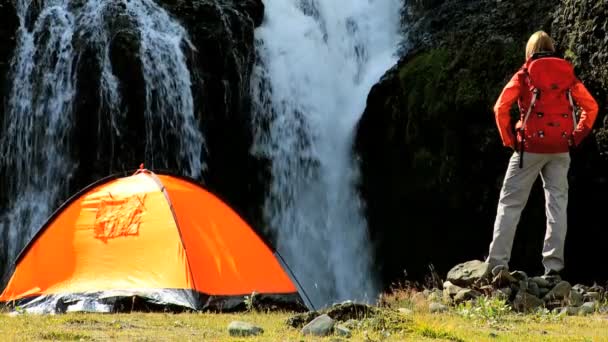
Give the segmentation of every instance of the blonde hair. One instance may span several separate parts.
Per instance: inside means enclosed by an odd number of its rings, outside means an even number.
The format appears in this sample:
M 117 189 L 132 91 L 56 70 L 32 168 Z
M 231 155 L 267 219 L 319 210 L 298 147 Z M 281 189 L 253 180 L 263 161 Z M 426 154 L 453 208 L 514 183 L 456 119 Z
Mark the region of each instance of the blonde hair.
M 553 39 L 544 31 L 538 31 L 532 34 L 527 43 L 526 48 L 526 60 L 533 56 L 535 53 L 544 52 L 555 52 L 555 48 Z

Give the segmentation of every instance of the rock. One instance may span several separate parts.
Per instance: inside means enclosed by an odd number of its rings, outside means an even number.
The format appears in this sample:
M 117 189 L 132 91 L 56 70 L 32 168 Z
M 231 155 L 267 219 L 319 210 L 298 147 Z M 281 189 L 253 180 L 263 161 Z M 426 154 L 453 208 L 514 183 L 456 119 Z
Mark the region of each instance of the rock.
M 530 279 L 531 281 L 536 283 L 539 287 L 540 288 L 548 288 L 550 284 L 549 281 L 541 277 L 534 277 Z
M 550 292 L 550 290 L 548 288 L 542 287 L 540 288 L 539 289 L 539 298 L 543 298 L 547 295 L 546 294 Z
M 597 302 L 588 302 L 583 304 L 580 307 L 579 314 L 584 315 L 593 314 L 596 310 Z
M 499 287 L 509 286 L 509 285 L 518 281 L 518 279 L 514 277 L 506 270 L 502 270 L 496 275 L 495 276 L 492 281 L 492 285 Z
M 453 285 L 450 281 L 446 281 L 443 285 L 443 295 L 445 299 L 451 299 L 459 292 L 463 290 L 463 288 L 459 286 Z
M 515 271 L 510 273 L 510 275 L 514 278 L 520 281 L 528 281 L 528 276 L 525 272 L 521 271 Z
M 480 296 L 482 294 L 475 290 L 471 289 L 464 289 L 460 291 L 454 296 L 454 302 L 457 304 L 462 303 L 466 301 L 474 299 Z
M 576 291 L 582 295 L 588 291 L 589 291 L 589 287 L 581 284 L 577 284 L 572 287 L 572 290 Z
M 335 321 L 326 314 L 322 314 L 324 315 L 319 316 L 302 328 L 302 335 L 325 336 L 330 335 L 333 331 Z
M 441 302 L 443 297 L 443 293 L 441 290 L 437 289 L 435 289 L 428 295 L 427 300 L 431 302 Z
M 429 311 L 432 313 L 440 313 L 448 311 L 448 307 L 446 305 L 439 303 L 430 303 L 429 306 Z
M 230 336 L 238 336 L 242 337 L 249 336 L 254 336 L 259 335 L 263 333 L 263 329 L 250 323 L 238 321 L 233 321 L 229 324 L 228 329 Z
M 529 286 L 527 281 L 520 281 L 512 284 L 511 287 L 516 292 L 521 290 L 523 291 L 527 291 Z
M 556 300 L 554 299 L 560 300 L 564 299 L 569 295 L 572 288 L 570 284 L 566 281 L 561 281 L 552 289 L 544 297 L 545 301 L 552 300 Z
M 554 275 L 550 276 L 542 276 L 543 280 L 544 279 L 549 282 L 548 288 L 551 288 L 555 286 L 560 282 L 562 281 L 561 277 L 558 275 Z
M 588 292 L 596 292 L 600 293 L 600 294 L 605 292 L 605 289 L 598 285 L 594 285 L 588 289 Z
M 483 279 L 489 278 L 490 272 L 490 264 L 477 260 L 473 260 L 455 266 L 448 272 L 447 279 L 449 281 L 453 284 L 463 287 L 467 287 Z
M 600 301 L 601 299 L 601 294 L 597 292 L 588 292 L 583 295 L 584 299 L 584 301 Z
M 579 311 L 580 308 L 578 307 L 569 306 L 561 309 L 561 310 L 559 313 L 560 316 L 570 316 L 577 315 Z
M 352 336 L 351 332 L 349 329 L 345 327 L 340 325 L 336 325 L 334 328 L 334 331 L 336 335 L 344 337 L 349 338 Z
M 294 316 L 288 318 L 286 322 L 287 325 L 293 328 L 299 329 L 303 327 L 312 321 L 320 315 L 321 314 L 315 311 L 310 311 L 303 313 L 294 315 Z
M 569 302 L 571 306 L 579 307 L 580 306 L 583 304 L 583 295 L 579 292 L 572 288 L 569 295 Z
M 529 282 L 528 283 L 527 290 L 528 292 L 536 297 L 537 297 L 541 298 L 540 289 L 537 283 L 531 281 Z
M 509 299 L 513 293 L 513 291 L 511 288 L 507 287 L 505 288 L 498 289 L 494 291 L 494 295 L 504 299 Z
M 399 312 L 405 315 L 409 315 L 408 316 L 413 314 L 413 310 L 405 308 L 399 308 L 398 311 Z
M 526 290 L 519 290 L 513 302 L 513 307 L 516 311 L 521 312 L 529 312 L 543 306 L 544 302 L 540 299 L 527 292 Z

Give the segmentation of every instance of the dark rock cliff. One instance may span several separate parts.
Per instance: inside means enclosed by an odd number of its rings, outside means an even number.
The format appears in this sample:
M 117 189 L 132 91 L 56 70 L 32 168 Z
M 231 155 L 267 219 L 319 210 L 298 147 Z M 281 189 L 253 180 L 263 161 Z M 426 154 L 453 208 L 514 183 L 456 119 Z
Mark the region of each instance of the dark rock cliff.
M 431 263 L 442 276 L 457 262 L 485 258 L 491 238 L 498 196 L 510 154 L 501 144 L 495 124 L 492 108 L 502 88 L 514 72 L 523 64 L 525 43 L 532 32 L 542 29 L 554 35 L 561 53 L 573 58 L 579 75 L 599 102 L 601 109 L 594 131 L 572 155 L 570 182 L 569 229 L 566 249 L 567 275 L 582 281 L 608 280 L 608 271 L 594 266 L 602 257 L 604 240 L 608 235 L 602 209 L 608 205 L 608 164 L 602 154 L 606 149 L 605 132 L 602 128 L 606 102 L 605 87 L 607 54 L 605 32 L 607 6 L 594 1 L 525 1 L 487 0 L 473 1 L 447 0 L 443 1 L 414 1 L 403 11 L 404 29 L 410 41 L 401 60 L 372 90 L 357 132 L 356 149 L 363 161 L 361 191 L 367 202 L 367 213 L 377 252 L 377 262 L 387 283 L 403 278 L 403 270 L 409 274 L 408 279 L 420 280 L 428 273 Z M 545 230 L 544 199 L 539 177 L 523 213 L 514 244 L 511 267 L 535 273 L 542 272 L 541 251 Z
M 0 0 L 0 123 L 4 120 L 5 110 L 6 98 L 10 84 L 9 83 L 8 74 L 10 67 L 10 63 L 13 53 L 16 41 L 16 32 L 19 22 L 13 5 L 10 0 Z M 6 191 L 0 191 L 0 205 L 6 201 Z M 0 177 L 7 177 L 1 171 L 0 172 Z

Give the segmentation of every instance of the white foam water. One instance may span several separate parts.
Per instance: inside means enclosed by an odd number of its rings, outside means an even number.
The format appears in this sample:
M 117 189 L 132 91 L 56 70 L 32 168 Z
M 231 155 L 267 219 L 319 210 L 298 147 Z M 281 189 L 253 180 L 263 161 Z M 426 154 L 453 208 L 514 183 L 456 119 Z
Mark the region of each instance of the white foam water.
M 255 31 L 258 59 L 252 83 L 256 137 L 253 154 L 270 160 L 272 176 L 270 191 L 265 206 L 266 217 L 278 243 L 277 249 L 289 264 L 314 306 L 322 306 L 345 300 L 370 302 L 376 300 L 378 285 L 373 268 L 371 243 L 356 186 L 359 176 L 359 168 L 352 152 L 355 126 L 365 108 L 366 99 L 370 89 L 397 60 L 396 53 L 399 41 L 401 0 L 265 0 L 265 22 Z

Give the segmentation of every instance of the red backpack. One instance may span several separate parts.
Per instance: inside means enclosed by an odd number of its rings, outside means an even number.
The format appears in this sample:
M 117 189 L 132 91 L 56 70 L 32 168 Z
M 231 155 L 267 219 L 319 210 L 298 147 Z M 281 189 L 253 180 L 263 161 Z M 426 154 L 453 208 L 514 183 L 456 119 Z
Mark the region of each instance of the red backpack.
M 569 143 L 576 125 L 575 105 L 571 95 L 571 88 L 578 80 L 575 75 L 572 65 L 564 59 L 547 54 L 536 54 L 522 67 L 520 80 L 522 89 L 518 103 L 520 111 L 520 120 L 517 125 L 518 141 L 522 155 L 524 150 L 537 153 L 550 153 L 567 152 L 569 148 Z

